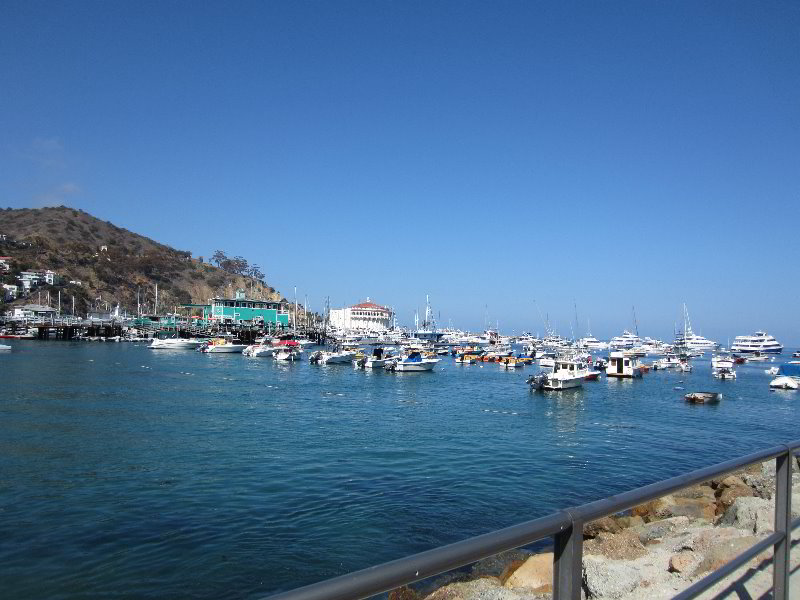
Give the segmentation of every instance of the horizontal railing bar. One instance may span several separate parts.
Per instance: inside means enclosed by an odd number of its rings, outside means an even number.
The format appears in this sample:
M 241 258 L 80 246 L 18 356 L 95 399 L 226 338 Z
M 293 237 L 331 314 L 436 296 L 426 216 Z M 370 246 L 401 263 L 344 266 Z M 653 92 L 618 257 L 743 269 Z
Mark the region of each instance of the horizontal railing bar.
M 465 565 L 495 554 L 529 544 L 567 529 L 572 524 L 566 512 L 560 511 L 544 517 L 426 551 L 417 554 L 289 591 L 272 596 L 271 600 L 351 600 L 373 596 Z
M 584 522 L 588 522 L 629 509 L 635 506 L 663 496 L 683 488 L 688 487 L 731 472 L 755 462 L 766 460 L 786 453 L 789 448 L 786 444 L 768 448 L 752 454 L 671 478 L 599 500 L 588 503 L 570 510 L 573 515 Z
M 681 592 L 672 598 L 672 600 L 690 600 L 738 569 L 747 562 L 759 554 L 765 551 L 784 538 L 784 534 L 780 532 L 775 532 L 768 537 L 754 545 L 744 552 L 732 560 Z

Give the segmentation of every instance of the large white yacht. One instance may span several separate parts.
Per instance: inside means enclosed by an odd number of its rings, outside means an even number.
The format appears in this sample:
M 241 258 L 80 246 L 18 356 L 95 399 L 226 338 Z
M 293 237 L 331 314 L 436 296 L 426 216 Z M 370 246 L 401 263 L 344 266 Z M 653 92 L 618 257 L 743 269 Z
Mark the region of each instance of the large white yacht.
M 772 336 L 763 331 L 757 331 L 752 335 L 740 336 L 736 336 L 734 342 L 730 348 L 731 352 L 740 353 L 766 352 L 769 353 L 781 353 L 784 347 Z
M 693 332 L 686 305 L 684 303 L 684 328 L 683 332 L 677 332 L 675 338 L 674 346 L 684 351 L 699 352 L 708 350 L 712 350 L 719 347 L 719 344 Z
M 640 345 L 641 341 L 639 337 L 627 330 L 624 330 L 622 335 L 612 338 L 609 343 L 609 347 L 615 349 L 630 349 Z
M 577 347 L 581 349 L 594 350 L 605 350 L 609 348 L 609 343 L 600 341 L 590 335 L 589 336 L 579 339 L 577 343 Z

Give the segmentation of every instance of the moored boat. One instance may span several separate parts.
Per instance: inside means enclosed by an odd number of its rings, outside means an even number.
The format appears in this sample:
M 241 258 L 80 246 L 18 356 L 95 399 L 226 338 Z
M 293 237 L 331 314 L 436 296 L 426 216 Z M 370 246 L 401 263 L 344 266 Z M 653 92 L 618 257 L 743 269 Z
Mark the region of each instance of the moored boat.
M 417 372 L 432 371 L 435 366 L 442 359 L 434 358 L 429 358 L 423 357 L 421 353 L 417 351 L 413 351 L 404 356 L 396 358 L 387 362 L 385 369 L 392 371 L 405 372 Z
M 698 404 L 718 403 L 722 398 L 722 394 L 717 392 L 693 392 L 685 395 L 684 400 L 689 403 Z
M 197 348 L 198 351 L 205 353 L 242 353 L 247 346 L 244 344 L 235 343 L 229 339 L 222 338 L 218 338 L 209 341 Z

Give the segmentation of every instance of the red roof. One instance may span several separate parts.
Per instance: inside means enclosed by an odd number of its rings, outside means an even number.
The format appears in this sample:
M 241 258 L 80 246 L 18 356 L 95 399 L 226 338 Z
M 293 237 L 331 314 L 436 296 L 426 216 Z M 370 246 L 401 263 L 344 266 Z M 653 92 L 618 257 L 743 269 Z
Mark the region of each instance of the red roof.
M 388 311 L 387 308 L 372 302 L 365 302 L 353 306 L 350 308 L 357 309 L 375 309 L 379 310 Z

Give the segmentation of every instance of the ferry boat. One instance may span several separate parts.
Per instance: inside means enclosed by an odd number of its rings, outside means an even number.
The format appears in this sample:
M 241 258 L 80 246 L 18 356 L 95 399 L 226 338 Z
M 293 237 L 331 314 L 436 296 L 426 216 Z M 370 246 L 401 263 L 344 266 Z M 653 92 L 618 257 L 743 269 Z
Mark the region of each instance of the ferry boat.
M 751 353 L 755 352 L 770 353 L 781 353 L 784 347 L 772 336 L 763 331 L 756 331 L 753 335 L 737 336 L 736 337 L 731 347 L 731 351 L 737 353 Z

